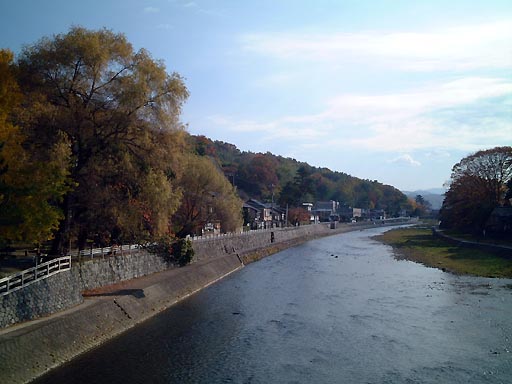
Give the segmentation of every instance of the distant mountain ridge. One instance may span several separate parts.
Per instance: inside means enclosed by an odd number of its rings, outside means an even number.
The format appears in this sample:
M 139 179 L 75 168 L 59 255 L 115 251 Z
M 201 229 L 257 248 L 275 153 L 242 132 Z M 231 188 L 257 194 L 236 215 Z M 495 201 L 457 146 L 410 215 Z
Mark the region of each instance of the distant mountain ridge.
M 441 208 L 444 198 L 444 194 L 447 190 L 443 188 L 431 188 L 426 190 L 406 191 L 402 191 L 407 197 L 414 199 L 418 195 L 420 195 L 427 201 L 431 204 L 432 208 L 437 210 Z

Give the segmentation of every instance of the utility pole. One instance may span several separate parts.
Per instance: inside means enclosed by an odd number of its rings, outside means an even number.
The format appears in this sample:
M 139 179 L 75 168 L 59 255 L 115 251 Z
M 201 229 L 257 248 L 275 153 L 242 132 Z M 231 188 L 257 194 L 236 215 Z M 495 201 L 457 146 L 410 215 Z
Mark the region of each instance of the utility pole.
M 273 228 L 274 216 L 274 211 L 273 213 L 274 205 L 274 185 L 272 182 L 271 187 L 272 198 L 271 205 L 271 228 Z

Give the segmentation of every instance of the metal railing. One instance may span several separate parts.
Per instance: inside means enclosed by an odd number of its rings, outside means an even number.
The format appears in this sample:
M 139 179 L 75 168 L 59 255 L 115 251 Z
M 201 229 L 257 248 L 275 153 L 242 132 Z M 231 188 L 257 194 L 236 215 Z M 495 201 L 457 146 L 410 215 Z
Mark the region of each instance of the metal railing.
M 38 265 L 7 277 L 0 279 L 0 296 L 3 296 L 15 291 L 23 288 L 35 282 L 49 277 L 60 272 L 68 270 L 71 268 L 71 256 L 64 256 Z
M 261 232 L 284 231 L 297 229 L 299 227 L 290 225 L 288 226 L 284 226 L 278 227 L 253 229 L 246 231 L 231 232 L 218 234 L 207 234 L 196 236 L 188 236 L 187 238 L 194 242 L 199 242 L 209 240 L 213 240 L 234 237 L 248 235 Z M 399 217 L 397 218 L 390 218 L 379 220 L 378 219 L 361 221 L 356 223 L 339 223 L 339 225 L 356 226 L 366 226 L 377 223 L 382 224 L 397 224 L 405 222 L 418 221 L 418 218 L 404 217 Z M 330 226 L 330 222 L 317 222 L 319 223 L 304 224 L 300 226 L 303 227 L 310 225 L 324 226 L 325 225 Z
M 263 228 L 247 230 L 234 232 L 230 232 L 217 234 L 206 234 L 197 236 L 195 235 L 186 237 L 192 241 L 201 241 L 226 238 L 242 236 L 263 232 L 268 232 L 286 230 L 291 230 L 297 228 L 293 226 L 283 227 L 276 227 L 271 228 Z
M 135 244 L 129 244 L 127 245 L 117 245 L 109 247 L 97 248 L 92 248 L 80 250 L 76 250 L 69 252 L 69 256 L 76 257 L 76 256 L 81 257 L 89 257 L 92 259 L 98 256 L 102 257 L 106 256 L 115 255 L 118 253 L 122 255 L 125 252 L 130 252 L 134 250 L 137 250 L 144 247 L 143 245 Z

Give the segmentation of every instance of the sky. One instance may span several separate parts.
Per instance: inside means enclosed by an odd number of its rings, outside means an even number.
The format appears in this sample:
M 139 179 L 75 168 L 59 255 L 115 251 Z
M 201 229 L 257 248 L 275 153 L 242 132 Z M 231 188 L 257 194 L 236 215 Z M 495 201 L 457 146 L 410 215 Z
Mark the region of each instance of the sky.
M 146 48 L 154 58 L 164 62 L 168 72 L 177 72 L 184 77 L 190 94 L 180 118 L 189 132 L 236 145 L 242 151 L 269 152 L 366 179 L 375 180 L 408 191 L 442 187 L 450 178 L 452 166 L 466 156 L 479 150 L 512 144 L 512 2 L 508 0 L 431 0 L 425 1 L 403 0 L 252 0 L 96 0 L 80 1 L 58 0 L 0 0 L 0 48 L 8 48 L 17 53 L 26 45 L 34 44 L 43 37 L 67 32 L 72 25 L 93 29 L 106 28 L 123 33 L 136 49 Z

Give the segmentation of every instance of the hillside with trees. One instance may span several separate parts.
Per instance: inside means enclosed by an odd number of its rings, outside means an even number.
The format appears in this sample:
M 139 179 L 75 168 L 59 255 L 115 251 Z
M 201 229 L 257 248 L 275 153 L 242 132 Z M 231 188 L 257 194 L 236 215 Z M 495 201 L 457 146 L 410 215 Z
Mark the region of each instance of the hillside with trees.
M 411 210 L 413 204 L 404 194 L 394 187 L 383 184 L 375 180 L 365 180 L 354 177 L 342 172 L 332 171 L 326 168 L 318 168 L 291 158 L 286 158 L 268 153 L 242 152 L 233 145 L 225 142 L 211 140 L 203 136 L 189 136 L 189 142 L 198 155 L 210 157 L 229 179 L 243 199 L 254 198 L 267 202 L 274 201 L 282 206 L 298 207 L 304 202 L 326 201 L 333 200 L 347 206 L 368 209 L 383 209 L 389 216 L 398 215 L 402 209 Z

